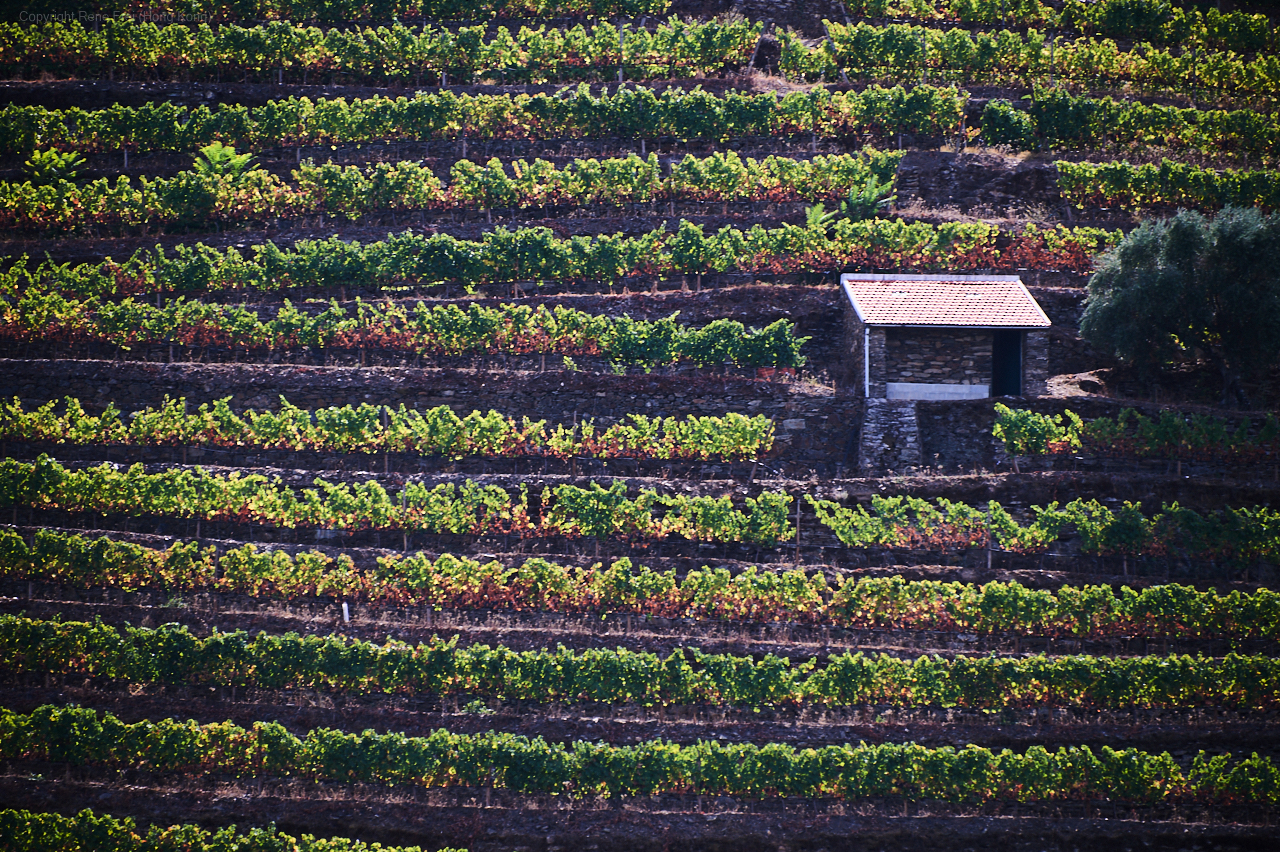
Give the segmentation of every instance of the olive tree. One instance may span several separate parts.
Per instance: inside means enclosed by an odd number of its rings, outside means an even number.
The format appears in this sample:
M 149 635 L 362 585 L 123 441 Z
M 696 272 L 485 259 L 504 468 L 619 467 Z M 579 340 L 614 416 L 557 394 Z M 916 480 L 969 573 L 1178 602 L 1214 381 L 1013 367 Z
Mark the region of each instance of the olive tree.
M 1226 208 L 1209 220 L 1198 212 L 1181 211 L 1171 219 L 1146 221 L 1100 259 L 1098 271 L 1092 276 L 1080 332 L 1093 346 L 1141 369 L 1161 369 L 1180 362 L 1205 362 L 1221 372 L 1224 402 L 1246 403 L 1240 380 L 1270 368 L 1280 353 L 1280 215 L 1264 216 L 1254 208 Z

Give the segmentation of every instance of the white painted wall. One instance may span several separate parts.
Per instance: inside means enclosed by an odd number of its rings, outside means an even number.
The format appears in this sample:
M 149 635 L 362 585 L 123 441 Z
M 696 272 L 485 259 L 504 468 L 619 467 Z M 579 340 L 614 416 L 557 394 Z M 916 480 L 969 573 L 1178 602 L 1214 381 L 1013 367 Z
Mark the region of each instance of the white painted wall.
M 989 385 L 985 384 L 964 385 L 960 384 L 944 384 L 889 382 L 887 386 L 887 398 L 891 400 L 957 400 L 980 399 L 989 397 Z

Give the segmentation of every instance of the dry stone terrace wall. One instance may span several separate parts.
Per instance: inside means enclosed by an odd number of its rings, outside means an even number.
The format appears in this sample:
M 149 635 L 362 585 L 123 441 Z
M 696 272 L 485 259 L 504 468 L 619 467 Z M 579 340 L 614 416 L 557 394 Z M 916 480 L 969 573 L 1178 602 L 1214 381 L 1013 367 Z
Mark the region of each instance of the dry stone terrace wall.
M 1053 324 L 1048 331 L 1048 375 L 1073 374 L 1111 365 L 1110 359 L 1096 352 L 1079 336 L 1078 329 L 1085 305 L 1087 277 L 1082 275 L 1078 281 L 1064 281 L 1042 286 L 1031 286 L 1032 275 L 1022 273 L 1024 282 Z M 1026 354 L 1028 361 L 1039 354 L 1031 349 L 1033 341 L 1029 339 Z
M 898 172 L 898 204 L 904 206 L 914 201 L 922 202 L 933 208 L 953 208 L 965 212 L 978 208 L 1000 214 L 1037 208 L 1038 213 L 1066 213 L 1065 205 L 1057 184 L 1057 172 L 1053 164 L 1031 160 L 1024 161 L 992 153 L 970 154 L 912 151 L 904 157 Z
M 1051 282 L 1043 280 L 1050 277 L 1020 270 L 1019 274 L 1029 291 L 1054 325 L 1078 329 L 1080 319 L 1083 314 L 1088 276 L 1070 276 L 1071 280 Z
M 1051 366 L 1050 357 L 1051 333 L 1047 331 L 1026 332 L 1023 339 L 1023 396 L 1032 398 L 1044 395 L 1047 389 L 1047 381 Z
M 890 328 L 885 331 L 886 364 L 885 373 L 887 381 L 898 382 L 965 384 L 991 384 L 992 333 L 986 330 L 906 328 Z
M 862 402 L 849 392 L 807 383 L 708 377 L 610 376 L 558 371 L 542 373 L 479 373 L 467 371 L 378 368 L 269 367 L 253 365 L 118 363 L 99 361 L 55 362 L 0 360 L 0 398 L 20 397 L 27 407 L 67 396 L 79 398 L 90 413 L 99 413 L 110 401 L 126 412 L 157 404 L 165 397 L 185 397 L 193 407 L 230 396 L 233 409 L 276 409 L 282 395 L 293 405 L 310 409 L 364 403 L 424 409 L 446 404 L 460 415 L 493 409 L 512 416 L 558 423 L 593 418 L 602 426 L 633 413 L 655 416 L 722 415 L 729 411 L 770 417 L 775 423 L 778 458 L 817 465 L 852 465 L 856 454 L 856 426 L 861 420 Z

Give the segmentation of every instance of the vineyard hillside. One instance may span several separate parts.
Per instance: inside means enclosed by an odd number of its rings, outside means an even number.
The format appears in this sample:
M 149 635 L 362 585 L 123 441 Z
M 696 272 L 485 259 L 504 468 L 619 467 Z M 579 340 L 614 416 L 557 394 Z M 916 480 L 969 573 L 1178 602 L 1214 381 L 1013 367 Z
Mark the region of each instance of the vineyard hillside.
M 1272 850 L 1280 793 L 1280 18 L 1271 3 L 1214 0 L 86 0 L 76 12 L 39 0 L 0 13 L 0 851 L 122 850 L 758 852 Z

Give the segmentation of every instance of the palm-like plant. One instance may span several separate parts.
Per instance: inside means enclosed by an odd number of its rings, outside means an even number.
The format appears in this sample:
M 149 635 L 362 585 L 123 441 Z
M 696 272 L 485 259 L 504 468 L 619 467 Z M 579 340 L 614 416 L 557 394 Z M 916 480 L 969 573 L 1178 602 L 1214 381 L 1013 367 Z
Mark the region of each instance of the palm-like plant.
M 205 176 L 230 176 L 234 178 L 240 177 L 248 167 L 253 156 L 251 153 L 237 154 L 234 147 L 215 141 L 199 149 L 200 155 L 196 157 L 193 166 L 196 173 Z
M 897 196 L 888 194 L 892 191 L 892 177 L 882 182 L 873 174 L 869 176 L 862 188 L 856 187 L 851 188 L 847 199 L 841 201 L 839 210 L 827 211 L 822 203 L 816 203 L 806 209 L 806 226 L 810 229 L 826 229 L 840 218 L 858 222 L 872 217 L 896 200 Z
M 84 158 L 77 152 L 62 152 L 52 149 L 43 151 L 34 151 L 30 159 L 23 164 L 29 175 L 31 183 L 43 186 L 55 184 L 61 181 L 74 181 L 78 174 L 79 168 L 84 165 Z

